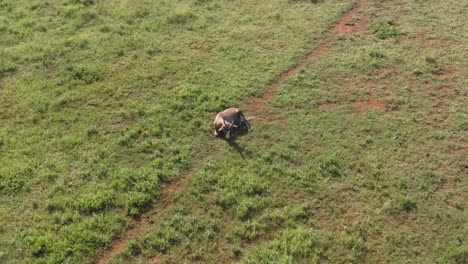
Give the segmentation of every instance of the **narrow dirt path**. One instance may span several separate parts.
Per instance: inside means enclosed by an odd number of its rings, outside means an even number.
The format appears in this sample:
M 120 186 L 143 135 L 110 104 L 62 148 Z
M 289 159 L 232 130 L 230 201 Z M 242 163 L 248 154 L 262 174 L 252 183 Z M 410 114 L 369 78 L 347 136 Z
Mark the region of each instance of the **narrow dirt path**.
M 292 76 L 296 74 L 299 70 L 312 61 L 328 51 L 334 42 L 336 36 L 342 34 L 357 33 L 367 28 L 369 21 L 359 15 L 361 7 L 365 4 L 366 0 L 357 0 L 352 8 L 345 13 L 336 24 L 332 26 L 328 33 L 326 33 L 322 41 L 316 47 L 307 54 L 295 65 L 290 68 L 279 76 L 272 82 L 268 86 L 262 96 L 254 99 L 247 104 L 245 111 L 255 115 L 262 111 L 266 105 L 273 100 L 276 90 Z
M 359 9 L 365 4 L 366 0 L 357 0 L 354 6 L 344 14 L 338 22 L 331 27 L 328 33 L 326 33 L 322 41 L 312 50 L 307 54 L 295 65 L 279 76 L 266 87 L 263 96 L 247 101 L 245 112 L 251 115 L 260 115 L 267 104 L 271 103 L 274 98 L 276 90 L 303 67 L 329 50 L 337 36 L 341 34 L 354 33 L 358 32 L 366 28 L 368 23 L 365 19 L 359 16 Z M 138 219 L 134 220 L 131 227 L 124 232 L 120 238 L 115 240 L 109 249 L 97 259 L 96 263 L 101 264 L 107 263 L 115 256 L 123 250 L 129 241 L 141 235 L 152 221 L 167 210 L 174 198 L 186 188 L 193 173 L 198 170 L 202 163 L 211 159 L 211 156 L 207 156 L 195 163 L 199 165 L 194 165 L 186 174 L 179 179 L 163 186 L 162 198 L 154 203 L 151 210 L 143 215 Z M 213 149 L 214 143 L 209 143 L 206 149 Z
M 102 264 L 109 263 L 110 260 L 119 253 L 123 251 L 128 242 L 142 234 L 149 224 L 154 222 L 152 219 L 156 218 L 163 213 L 167 211 L 174 198 L 182 191 L 186 188 L 193 173 L 213 157 L 208 155 L 201 159 L 187 171 L 180 179 L 168 183 L 161 187 L 162 190 L 161 199 L 156 200 L 149 211 L 145 213 L 138 218 L 134 219 L 130 227 L 122 234 L 120 238 L 114 241 L 109 249 L 97 259 L 96 264 Z M 214 145 L 212 141 L 207 145 L 207 149 L 213 149 Z

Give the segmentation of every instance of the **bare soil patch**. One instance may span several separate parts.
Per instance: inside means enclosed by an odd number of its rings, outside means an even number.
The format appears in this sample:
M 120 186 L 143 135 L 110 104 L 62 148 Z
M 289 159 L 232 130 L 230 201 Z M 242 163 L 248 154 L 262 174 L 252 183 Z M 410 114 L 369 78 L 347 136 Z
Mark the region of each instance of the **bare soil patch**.
M 336 25 L 334 29 L 335 32 L 338 33 L 344 34 L 349 33 L 353 33 L 360 32 L 367 28 L 368 23 L 361 18 L 353 16 L 355 15 L 353 14 L 348 14 L 348 15 L 342 18 Z
M 354 78 L 352 77 L 346 77 L 345 80 L 346 84 L 351 86 L 355 86 L 356 84 L 356 82 Z
M 360 32 L 364 30 L 368 27 L 369 21 L 365 20 L 365 18 L 364 17 L 360 15 L 359 11 L 355 11 L 357 10 L 353 8 L 354 12 L 352 11 L 348 13 L 340 19 L 340 21 L 335 25 L 334 30 L 335 33 L 343 34 Z M 361 6 L 365 2 L 361 0 L 356 2 L 356 6 Z
M 107 260 L 115 254 L 115 252 L 121 252 L 125 247 L 128 241 L 136 236 L 136 234 L 141 233 L 142 230 L 147 226 L 148 222 L 145 216 L 142 216 L 139 221 L 135 221 L 132 228 L 127 229 L 124 233 L 119 239 L 115 240 L 110 248 L 111 249 L 105 253 L 96 263 L 101 264 L 103 264 L 107 262 Z
M 379 97 L 375 95 L 371 95 L 368 99 L 367 101 L 358 101 L 353 103 L 353 105 L 359 109 L 360 111 L 364 111 L 370 109 L 375 109 L 384 110 L 386 109 L 386 105 L 385 104 Z
M 452 78 L 457 76 L 457 73 L 452 71 L 443 71 L 439 73 L 436 75 L 440 78 Z

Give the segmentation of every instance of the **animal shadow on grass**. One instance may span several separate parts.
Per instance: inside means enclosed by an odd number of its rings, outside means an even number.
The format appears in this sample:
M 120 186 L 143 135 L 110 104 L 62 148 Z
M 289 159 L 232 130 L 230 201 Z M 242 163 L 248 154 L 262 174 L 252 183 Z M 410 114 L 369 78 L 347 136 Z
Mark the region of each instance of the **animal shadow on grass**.
M 232 149 L 233 149 L 240 154 L 243 160 L 245 160 L 245 156 L 244 154 L 245 150 L 245 146 L 242 146 L 238 144 L 235 140 L 237 138 L 233 137 L 235 138 L 227 139 L 226 140 L 226 141 Z

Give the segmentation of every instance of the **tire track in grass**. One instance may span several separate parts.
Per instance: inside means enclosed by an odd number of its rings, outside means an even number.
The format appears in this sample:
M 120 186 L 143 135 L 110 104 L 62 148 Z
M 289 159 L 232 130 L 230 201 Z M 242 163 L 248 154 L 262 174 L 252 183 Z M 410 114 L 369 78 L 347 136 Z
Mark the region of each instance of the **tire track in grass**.
M 357 0 L 352 7 L 341 16 L 340 20 L 330 27 L 329 31 L 324 36 L 322 41 L 312 50 L 301 59 L 296 64 L 280 75 L 267 86 L 262 96 L 248 100 L 244 111 L 254 115 L 260 115 L 263 111 L 266 105 L 272 102 L 274 98 L 276 90 L 302 68 L 328 51 L 334 42 L 336 36 L 342 34 L 355 33 L 364 30 L 367 26 L 367 22 L 364 18 L 359 18 L 359 8 L 365 4 L 366 0 Z M 162 199 L 154 202 L 149 212 L 143 214 L 140 218 L 133 221 L 132 226 L 125 231 L 120 238 L 114 240 L 108 250 L 98 257 L 96 263 L 101 264 L 108 263 L 110 260 L 124 249 L 128 242 L 142 234 L 151 222 L 150 218 L 155 218 L 168 210 L 169 206 L 175 197 L 186 188 L 193 173 L 199 169 L 201 165 L 212 158 L 212 155 L 208 155 L 200 159 L 195 159 L 191 169 L 187 172 L 179 179 L 169 183 L 162 187 Z M 210 142 L 205 149 L 208 154 L 215 146 L 213 142 Z

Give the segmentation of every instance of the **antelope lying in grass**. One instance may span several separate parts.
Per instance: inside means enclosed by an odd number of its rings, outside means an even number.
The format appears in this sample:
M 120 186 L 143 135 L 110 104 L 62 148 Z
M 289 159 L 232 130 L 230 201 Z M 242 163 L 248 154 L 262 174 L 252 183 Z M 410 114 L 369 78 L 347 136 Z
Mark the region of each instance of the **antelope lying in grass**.
M 217 114 L 214 121 L 214 135 L 220 138 L 224 137 L 228 139 L 239 134 L 244 134 L 251 130 L 250 125 L 247 120 L 239 109 L 235 108 L 229 108 Z

